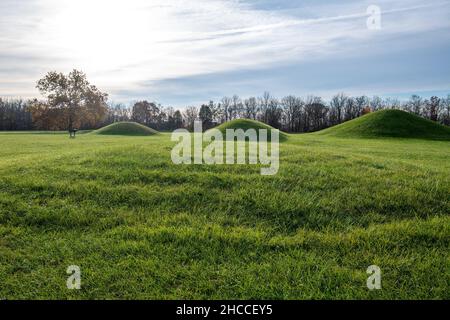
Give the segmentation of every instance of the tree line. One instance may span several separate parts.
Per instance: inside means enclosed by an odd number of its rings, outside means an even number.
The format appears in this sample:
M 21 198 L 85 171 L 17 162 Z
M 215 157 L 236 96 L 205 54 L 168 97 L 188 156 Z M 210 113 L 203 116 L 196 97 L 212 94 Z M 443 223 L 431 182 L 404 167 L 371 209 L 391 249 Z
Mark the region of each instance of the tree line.
M 337 94 L 327 101 L 317 96 L 299 97 L 291 95 L 278 99 L 266 92 L 261 97 L 251 97 L 243 99 L 238 96 L 224 97 L 218 102 L 210 101 L 199 106 L 189 106 L 181 110 L 163 106 L 146 100 L 136 102 L 129 106 L 108 102 L 108 95 L 102 92 L 88 82 L 84 73 L 74 70 L 69 75 L 53 72 L 48 73 L 45 77 L 38 81 L 37 87 L 46 100 L 35 99 L 29 100 L 0 98 L 0 130 L 54 130 L 95 129 L 118 121 L 134 121 L 161 131 L 183 128 L 192 129 L 195 120 L 201 120 L 205 130 L 227 121 L 242 118 L 257 120 L 287 132 L 310 132 L 320 130 L 358 117 L 366 113 L 386 109 L 400 109 L 445 125 L 450 125 L 450 94 L 443 98 L 433 96 L 428 99 L 415 95 L 406 101 L 390 98 L 360 96 L 352 97 L 342 93 Z

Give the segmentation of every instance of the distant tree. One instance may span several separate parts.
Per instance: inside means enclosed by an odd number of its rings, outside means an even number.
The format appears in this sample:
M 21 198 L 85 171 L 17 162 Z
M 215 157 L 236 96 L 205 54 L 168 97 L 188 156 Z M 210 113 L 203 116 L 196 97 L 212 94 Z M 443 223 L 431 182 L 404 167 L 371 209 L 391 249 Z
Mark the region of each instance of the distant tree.
M 263 96 L 258 98 L 258 101 L 260 113 L 260 120 L 265 123 L 269 123 L 269 110 L 270 104 L 273 99 L 270 94 L 268 91 L 264 92 Z
M 214 101 L 210 100 L 208 104 L 208 106 L 211 112 L 212 116 L 212 124 L 221 122 L 222 114 L 221 105 L 219 104 L 215 104 Z
M 439 113 L 440 113 L 441 105 L 440 103 L 441 101 L 438 97 L 434 96 L 432 96 L 428 102 L 427 100 L 426 106 L 427 114 L 430 120 L 434 121 L 438 121 Z
M 4 99 L 0 98 L 0 130 L 29 130 L 33 129 L 33 125 L 30 111 L 28 107 L 26 102 L 21 99 L 9 99 L 11 98 Z
M 234 95 L 231 99 L 231 105 L 229 109 L 228 108 L 229 114 L 229 120 L 231 120 L 235 119 L 241 115 L 242 111 L 242 105 L 240 97 L 238 95 Z
M 107 109 L 106 103 L 108 95 L 102 92 L 88 82 L 85 74 L 78 70 L 74 70 L 67 75 L 55 72 L 50 72 L 43 78 L 38 81 L 37 86 L 42 95 L 46 97 L 47 101 L 43 103 L 38 103 L 35 101 L 31 104 L 30 109 L 33 116 L 33 121 L 38 122 L 42 122 L 42 118 L 51 119 L 51 128 L 57 124 L 58 129 L 70 129 L 79 128 L 83 123 L 87 123 L 91 124 L 97 122 L 106 115 Z
M 281 104 L 283 109 L 286 126 L 287 131 L 293 132 L 298 131 L 303 104 L 303 103 L 300 99 L 292 95 L 285 97 L 281 100 Z
M 149 112 L 150 107 L 150 103 L 147 101 L 141 101 L 135 103 L 132 108 L 132 120 L 139 123 L 143 124 L 147 124 L 150 123 L 150 110 Z
M 225 122 L 231 120 L 229 117 L 229 109 L 231 108 L 232 100 L 228 97 L 223 97 L 221 101 L 221 105 L 223 110 L 223 114 L 225 119 L 224 120 Z
M 176 110 L 173 116 L 174 126 L 173 128 L 175 129 L 182 128 L 183 126 L 183 118 L 181 112 L 178 110 Z
M 396 98 L 386 98 L 384 104 L 385 104 L 385 108 L 390 109 L 401 109 L 401 102 Z
M 372 112 L 370 107 L 366 106 L 368 107 L 363 108 L 362 113 L 362 115 L 364 115 L 368 114 Z
M 105 125 L 121 121 L 129 121 L 130 119 L 130 111 L 124 104 L 120 103 L 115 103 L 111 102 L 108 106 L 107 114 L 102 123 L 102 125 Z
M 199 113 L 199 118 L 202 122 L 202 126 L 203 130 L 206 130 L 212 127 L 213 119 L 213 115 L 209 105 L 203 105 L 201 107 Z
M 340 93 L 334 96 L 333 96 L 330 102 L 330 105 L 331 109 L 334 109 L 335 115 L 335 119 L 332 119 L 332 124 L 337 124 L 342 122 L 343 118 L 343 111 L 347 102 L 348 98 L 344 93 Z
M 445 110 L 443 118 L 443 124 L 448 125 L 450 125 L 450 94 L 444 99 L 442 99 L 442 102 L 444 110 Z
M 278 100 L 266 92 L 259 98 L 251 97 L 243 100 L 238 96 L 224 97 L 219 104 L 210 101 L 199 109 L 191 107 L 182 112 L 171 107 L 163 107 L 155 102 L 141 101 L 137 102 L 131 107 L 115 103 L 106 104 L 106 95 L 100 94 L 89 85 L 85 90 L 71 88 L 85 88 L 82 76 L 72 75 L 67 77 L 61 74 L 51 73 L 40 84 L 47 94 L 47 100 L 34 99 L 25 102 L 20 99 L 0 98 L 0 130 L 58 130 L 68 128 L 72 117 L 72 126 L 82 129 L 91 129 L 119 121 L 136 121 L 159 130 L 172 130 L 183 127 L 193 129 L 194 121 L 199 117 L 203 122 L 203 127 L 207 129 L 219 123 L 238 117 L 259 120 L 280 129 L 291 132 L 305 132 L 318 130 L 345 121 L 350 120 L 370 112 L 386 108 L 401 109 L 450 126 L 450 96 L 441 99 L 434 97 L 426 100 L 414 94 L 408 101 L 399 101 L 398 99 L 374 97 L 370 99 L 366 96 L 352 97 L 341 93 L 333 97 L 327 105 L 320 97 L 310 96 L 304 99 L 294 96 L 288 96 Z M 83 91 L 82 95 L 71 94 L 74 91 Z M 77 103 L 70 103 L 73 99 Z
M 245 118 L 256 120 L 258 110 L 257 101 L 255 97 L 251 97 L 249 98 L 244 100 L 245 116 Z
M 421 115 L 424 102 L 422 98 L 420 96 L 416 95 L 412 95 L 406 105 L 407 107 L 407 111 L 408 111 L 417 115 Z
M 175 110 L 174 108 L 169 106 L 170 107 L 164 107 L 161 109 L 161 113 L 165 116 L 161 119 L 163 121 L 159 125 L 160 130 L 173 130 L 174 128 L 174 116 Z
M 358 112 L 356 100 L 354 98 L 350 97 L 348 97 L 345 104 L 344 109 L 344 121 L 348 121 L 353 119 L 357 117 L 358 116 Z
M 281 123 L 282 119 L 283 111 L 278 100 L 274 98 L 271 98 L 266 109 L 266 123 L 275 128 L 280 129 L 281 127 Z
M 323 102 L 320 97 L 309 96 L 305 104 L 306 124 L 306 131 L 316 131 L 325 128 L 327 125 L 326 121 L 328 112 L 329 110 Z
M 369 98 L 366 96 L 360 96 L 355 98 L 356 116 L 357 117 L 361 116 L 363 114 L 363 110 L 367 107 L 369 106 Z
M 370 106 L 372 111 L 376 111 L 382 108 L 383 106 L 383 102 L 381 98 L 377 96 L 375 96 L 370 99 Z
M 192 130 L 194 129 L 194 123 L 198 118 L 198 110 L 196 107 L 192 106 L 188 107 L 187 107 L 183 114 L 183 115 L 185 126 L 187 129 Z
M 150 127 L 158 128 L 161 121 L 164 117 L 159 106 L 158 106 L 153 102 L 149 102 L 146 100 L 140 101 L 135 103 L 132 108 L 132 120 Z

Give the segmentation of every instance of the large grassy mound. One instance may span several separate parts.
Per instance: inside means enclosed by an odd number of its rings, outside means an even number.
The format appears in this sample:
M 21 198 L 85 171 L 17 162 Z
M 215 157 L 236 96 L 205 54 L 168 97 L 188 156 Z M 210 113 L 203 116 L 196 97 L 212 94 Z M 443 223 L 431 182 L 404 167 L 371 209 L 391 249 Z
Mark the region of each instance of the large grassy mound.
M 450 140 L 450 128 L 444 126 L 401 110 L 383 110 L 377 112 L 371 113 L 361 117 L 330 128 L 323 130 L 317 134 L 323 134 L 341 137 L 361 137 L 365 138 L 380 137 L 389 137 L 412 138 L 425 139 L 446 140 Z
M 158 134 L 156 130 L 134 122 L 117 122 L 102 128 L 93 132 L 93 134 L 106 135 L 116 135 L 137 136 L 148 136 Z
M 250 129 L 255 129 L 257 133 L 259 138 L 259 129 L 265 129 L 269 132 L 267 137 L 268 141 L 271 141 L 271 131 L 276 129 L 273 127 L 258 121 L 246 119 L 237 119 L 235 120 L 229 121 L 218 126 L 215 128 L 219 130 L 225 135 L 227 129 L 243 129 L 244 131 Z M 288 136 L 285 132 L 279 131 L 279 141 L 283 141 L 287 140 Z

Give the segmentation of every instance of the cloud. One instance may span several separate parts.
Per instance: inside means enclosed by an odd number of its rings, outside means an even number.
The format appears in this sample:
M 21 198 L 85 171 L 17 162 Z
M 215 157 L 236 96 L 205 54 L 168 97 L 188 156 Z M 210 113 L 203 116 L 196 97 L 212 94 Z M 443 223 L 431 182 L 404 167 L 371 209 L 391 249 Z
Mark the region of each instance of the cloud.
M 131 0 L 127 1 L 111 0 L 25 0 L 20 2 L 5 0 L 0 4 L 1 15 L 0 20 L 0 57 L 8 57 L 0 60 L 0 75 L 12 78 L 7 86 L 0 82 L 0 95 L 13 94 L 37 95 L 33 82 L 46 71 L 53 70 L 67 71 L 77 67 L 87 73 L 91 81 L 117 98 L 124 100 L 152 94 L 168 101 L 170 84 L 177 79 L 211 79 L 210 75 L 237 74 L 241 71 L 271 70 L 281 65 L 299 66 L 322 59 L 328 61 L 342 57 L 356 57 L 401 44 L 402 48 L 413 48 L 417 46 L 413 39 L 404 40 L 406 35 L 450 29 L 450 2 L 431 0 L 424 5 L 418 0 L 378 1 L 383 11 L 381 31 L 376 32 L 366 29 L 366 9 L 370 1 L 340 1 L 338 5 L 323 1 L 293 1 L 161 0 Z M 20 88 L 14 93 L 14 83 L 21 83 Z M 196 97 L 189 95 L 186 105 Z M 220 85 L 220 77 L 213 77 L 215 82 Z M 204 97 L 197 89 L 199 100 Z M 224 89 L 221 94 L 232 94 Z M 231 87 L 223 83 L 223 88 Z M 232 81 L 226 77 L 222 80 Z

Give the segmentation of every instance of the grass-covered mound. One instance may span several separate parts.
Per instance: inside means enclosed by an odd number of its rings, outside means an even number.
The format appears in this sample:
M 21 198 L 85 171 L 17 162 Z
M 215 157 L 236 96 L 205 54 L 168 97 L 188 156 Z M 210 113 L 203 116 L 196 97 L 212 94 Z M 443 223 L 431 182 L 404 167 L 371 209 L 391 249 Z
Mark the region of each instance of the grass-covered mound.
M 450 140 L 450 128 L 401 110 L 383 110 L 365 115 L 361 117 L 330 128 L 324 130 L 318 133 L 334 136 L 343 137 L 360 137 L 365 138 L 390 137 L 428 139 L 441 140 Z
M 271 131 L 276 129 L 271 126 L 261 122 L 255 120 L 243 119 L 238 119 L 229 121 L 220 125 L 215 128 L 219 130 L 223 133 L 225 139 L 226 129 L 243 129 L 244 131 L 250 129 L 255 129 L 257 133 L 259 139 L 259 129 L 266 129 L 268 133 L 267 138 L 268 141 L 271 141 Z M 288 136 L 285 132 L 279 131 L 279 141 L 281 142 L 287 140 Z
M 137 136 L 148 136 L 158 134 L 158 131 L 135 122 L 117 122 L 102 128 L 93 132 L 93 134 L 106 135 L 116 135 Z

